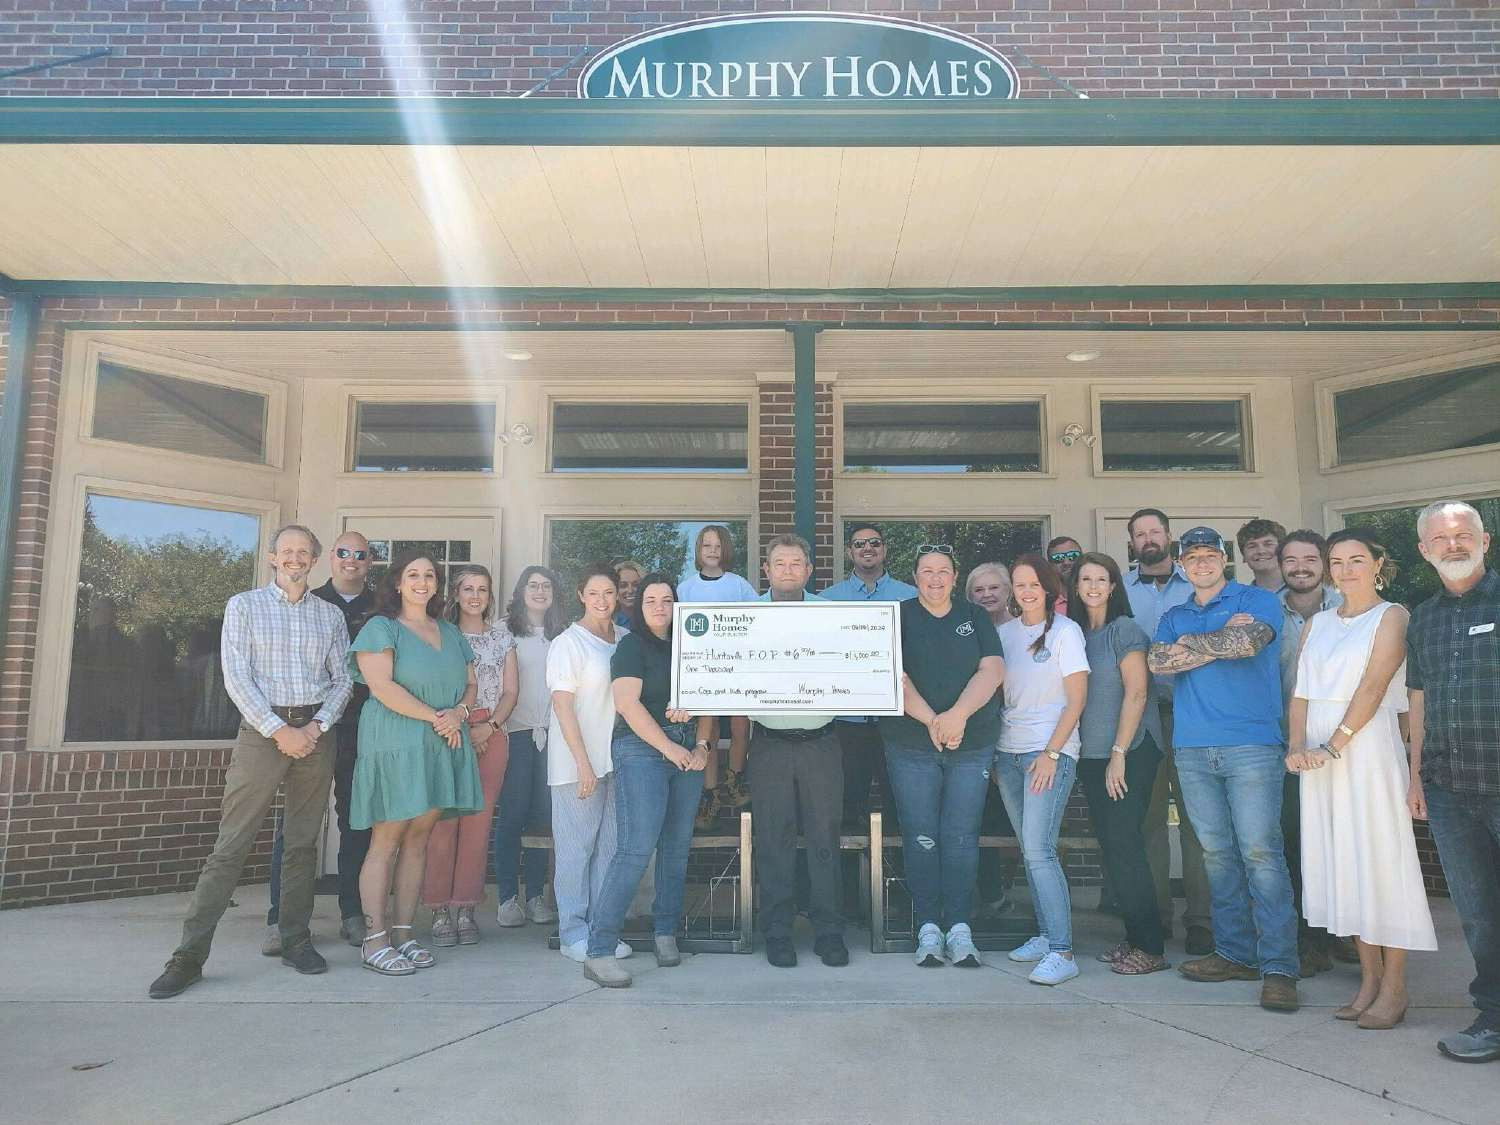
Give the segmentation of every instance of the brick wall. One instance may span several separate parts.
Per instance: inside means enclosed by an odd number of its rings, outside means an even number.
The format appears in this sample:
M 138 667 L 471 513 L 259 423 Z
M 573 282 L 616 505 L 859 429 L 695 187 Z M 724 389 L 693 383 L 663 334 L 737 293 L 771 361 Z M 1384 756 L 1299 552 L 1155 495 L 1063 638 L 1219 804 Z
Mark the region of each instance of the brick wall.
M 1040 67 L 1094 97 L 1474 97 L 1500 93 L 1500 14 L 1492 5 L 1422 0 L 1349 3 L 1276 0 L 841 0 L 836 4 L 745 0 L 407 0 L 408 25 L 382 36 L 368 3 L 352 0 L 18 0 L 0 12 L 0 70 L 110 47 L 107 58 L 7 80 L 2 93 L 17 95 L 248 96 L 517 95 L 566 67 L 541 93 L 565 97 L 573 91 L 580 58 L 644 30 L 721 13 L 827 9 L 894 14 L 975 36 L 1011 56 L 1022 78 L 1022 97 L 1070 97 Z
M 0 665 L 0 818 L 0 906 L 186 888 L 210 846 L 227 752 L 205 750 L 35 753 L 25 750 L 58 405 L 63 338 L 70 325 L 329 323 L 368 326 L 455 323 L 459 314 L 441 301 L 305 298 L 56 298 L 45 303 L 32 369 L 22 496 L 5 660 Z M 1500 322 L 1500 299 L 1273 299 L 1097 302 L 1006 301 L 911 304 L 899 302 L 825 302 L 491 303 L 467 315 L 486 324 L 734 322 L 922 323 L 1331 324 L 1430 324 L 1492 326 Z M 763 434 L 762 535 L 792 525 L 791 384 L 762 386 L 759 415 Z M 829 578 L 832 553 L 831 388 L 818 389 L 817 531 L 820 581 Z M 1071 876 L 1092 880 L 1097 857 L 1081 854 L 1069 860 Z M 1440 872 L 1429 841 L 1419 832 L 1425 871 L 1435 887 Z M 248 878 L 263 878 L 268 835 L 262 834 Z M 1072 834 L 1082 809 L 1072 807 L 1065 830 Z
M 794 414 L 794 389 L 792 383 L 767 383 L 759 387 L 760 465 L 758 508 L 760 519 L 761 556 L 765 557 L 765 544 L 773 535 L 795 531 Z M 814 588 L 832 583 L 834 558 L 832 481 L 833 475 L 832 446 L 833 409 L 831 384 L 819 383 L 815 395 L 815 485 Z

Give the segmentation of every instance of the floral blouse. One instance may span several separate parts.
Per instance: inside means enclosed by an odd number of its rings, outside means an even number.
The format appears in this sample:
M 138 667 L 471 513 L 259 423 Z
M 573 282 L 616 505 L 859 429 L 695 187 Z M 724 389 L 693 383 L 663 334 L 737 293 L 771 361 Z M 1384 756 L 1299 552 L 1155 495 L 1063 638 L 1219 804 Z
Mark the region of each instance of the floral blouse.
M 493 711 L 498 704 L 502 690 L 503 668 L 507 653 L 516 645 L 512 635 L 502 622 L 495 622 L 480 634 L 467 633 L 463 634 L 474 652 L 477 687 L 476 708 L 484 708 Z

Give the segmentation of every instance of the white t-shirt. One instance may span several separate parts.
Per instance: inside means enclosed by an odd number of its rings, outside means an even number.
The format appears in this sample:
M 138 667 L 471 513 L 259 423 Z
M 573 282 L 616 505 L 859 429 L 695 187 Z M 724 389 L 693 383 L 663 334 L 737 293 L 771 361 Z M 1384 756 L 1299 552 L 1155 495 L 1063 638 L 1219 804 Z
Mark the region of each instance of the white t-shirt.
M 614 643 L 603 640 L 579 623 L 574 623 L 552 642 L 547 659 L 546 681 L 549 692 L 566 691 L 574 694 L 574 708 L 586 752 L 596 776 L 603 778 L 612 770 L 611 743 L 616 714 L 611 687 L 611 659 L 619 639 L 627 631 L 616 625 Z M 547 747 L 549 786 L 573 784 L 578 781 L 577 767 L 554 710 L 550 720 Z
M 1028 651 L 1030 645 L 1042 632 L 1045 622 L 1028 627 L 1018 618 L 1003 623 L 998 630 L 1005 660 L 1004 703 L 999 751 L 1020 754 L 1044 750 L 1067 706 L 1063 677 L 1079 672 L 1089 673 L 1085 637 L 1080 627 L 1069 618 L 1056 616 L 1041 654 Z M 1080 755 L 1080 736 L 1076 724 L 1061 752 L 1075 759 Z
M 716 578 L 707 578 L 696 572 L 682 578 L 678 584 L 677 597 L 679 602 L 740 602 L 758 600 L 759 594 L 746 579 L 736 574 L 726 573 Z
M 527 636 L 513 637 L 517 659 L 518 697 L 516 705 L 505 724 L 505 730 L 509 733 L 520 731 L 535 731 L 538 748 L 544 747 L 551 713 L 551 701 L 546 682 L 547 657 L 551 642 L 547 640 L 541 628 L 533 628 Z

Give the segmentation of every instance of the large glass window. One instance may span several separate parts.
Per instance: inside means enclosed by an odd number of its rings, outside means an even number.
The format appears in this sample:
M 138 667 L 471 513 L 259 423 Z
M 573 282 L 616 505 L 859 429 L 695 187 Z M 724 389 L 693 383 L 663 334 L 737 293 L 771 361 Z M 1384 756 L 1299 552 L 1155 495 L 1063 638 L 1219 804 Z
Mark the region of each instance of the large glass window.
M 551 455 L 553 472 L 745 472 L 748 467 L 748 406 L 744 403 L 648 403 L 633 402 L 559 403 L 553 407 Z
M 496 409 L 494 403 L 474 402 L 358 402 L 355 406 L 355 436 L 352 467 L 355 472 L 493 472 L 496 437 Z
M 1039 402 L 993 403 L 850 403 L 843 405 L 843 471 L 863 473 L 940 473 L 1041 472 L 1041 407 Z
M 748 572 L 748 523 L 743 520 L 707 521 L 679 521 L 644 519 L 554 519 L 549 522 L 549 565 L 560 574 L 565 585 L 567 598 L 574 603 L 571 592 L 581 571 L 592 563 L 601 561 L 613 565 L 630 558 L 640 563 L 646 572 L 661 571 L 675 578 L 692 571 L 694 543 L 699 530 L 711 521 L 729 527 L 735 548 L 734 571 L 744 576 L 758 589 L 762 585 L 759 574 Z
M 162 502 L 90 494 L 86 498 L 65 729 L 66 741 L 128 741 L 233 738 L 240 718 L 225 692 L 219 654 L 224 605 L 229 597 L 255 583 L 255 558 L 262 531 L 257 516 Z
M 1333 395 L 1338 464 L 1351 464 L 1405 457 L 1500 443 L 1500 363 L 1341 390 Z
M 1100 402 L 1100 442 L 1103 470 L 1109 472 L 1141 472 L 1244 471 L 1249 469 L 1246 434 L 1245 401 L 1240 399 L 1217 401 L 1154 401 L 1130 399 Z
M 176 452 L 255 463 L 265 463 L 268 401 L 267 395 L 202 381 L 177 378 L 104 361 L 98 364 L 91 432 L 93 437 Z
M 999 520 L 914 520 L 877 517 L 868 521 L 882 530 L 887 548 L 886 566 L 889 573 L 904 581 L 911 582 L 919 543 L 941 543 L 951 545 L 959 565 L 959 592 L 970 570 L 981 562 L 1000 562 L 1008 566 L 1021 554 L 1041 551 L 1044 541 L 1042 521 L 1034 519 Z M 862 524 L 857 518 L 845 517 L 843 525 L 846 532 Z
M 441 567 L 446 582 L 453 565 L 460 565 L 472 561 L 472 540 L 420 539 L 368 539 L 371 563 L 368 581 L 373 585 L 377 584 L 387 571 L 392 560 L 408 551 L 421 552 Z
M 1426 504 L 1350 513 L 1345 516 L 1345 526 L 1368 528 L 1386 548 L 1396 570 L 1395 577 L 1383 596 L 1412 608 L 1441 590 L 1441 582 L 1435 571 L 1421 556 L 1417 544 L 1416 516 Z M 1485 528 L 1500 527 L 1500 497 L 1468 501 L 1479 511 Z M 1491 569 L 1500 566 L 1500 537 L 1495 537 L 1488 560 Z

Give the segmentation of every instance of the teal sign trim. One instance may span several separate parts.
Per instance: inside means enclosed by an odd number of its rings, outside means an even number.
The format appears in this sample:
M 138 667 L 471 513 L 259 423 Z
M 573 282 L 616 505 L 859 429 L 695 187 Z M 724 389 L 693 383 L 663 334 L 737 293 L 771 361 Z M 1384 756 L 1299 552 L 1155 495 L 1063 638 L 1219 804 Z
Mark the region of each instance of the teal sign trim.
M 697 20 L 643 33 L 606 50 L 588 65 L 578 80 L 579 98 L 622 101 L 702 102 L 728 100 L 816 102 L 843 101 L 913 101 L 959 103 L 1017 98 L 1020 85 L 1013 64 L 992 48 L 976 39 L 937 27 L 886 16 L 838 13 L 769 13 Z

